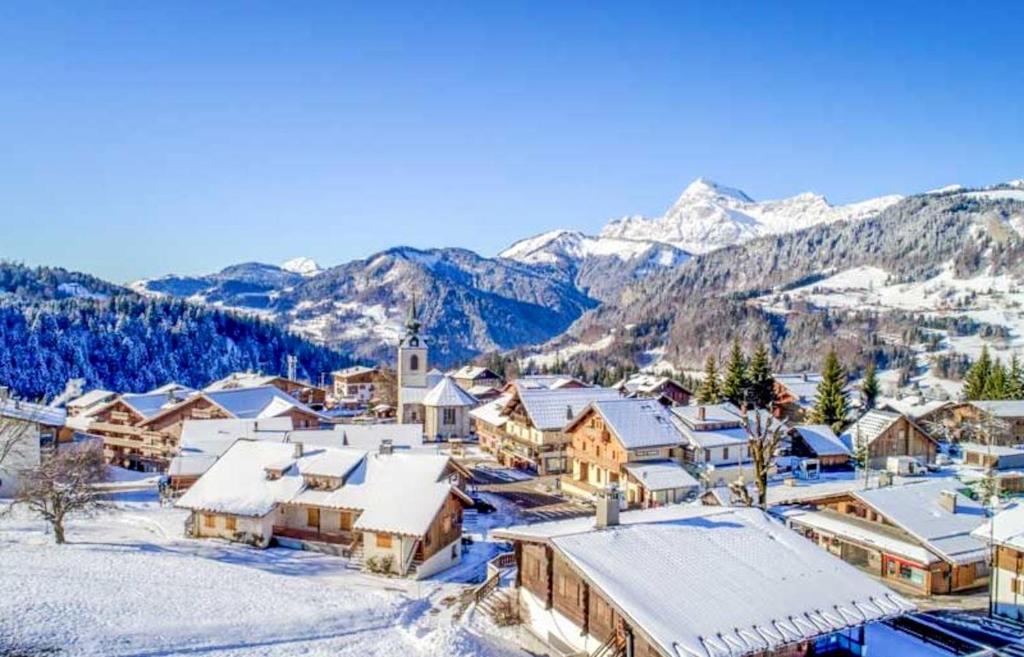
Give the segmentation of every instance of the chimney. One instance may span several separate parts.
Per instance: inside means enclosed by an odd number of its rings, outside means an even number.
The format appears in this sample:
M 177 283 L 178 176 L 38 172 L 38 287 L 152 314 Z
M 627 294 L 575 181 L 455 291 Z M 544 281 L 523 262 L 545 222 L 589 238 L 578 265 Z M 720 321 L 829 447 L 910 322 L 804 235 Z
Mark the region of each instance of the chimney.
M 293 454 L 294 458 L 301 458 L 303 455 L 303 442 L 296 442 L 292 444 L 294 449 Z
M 6 401 L 9 396 L 9 388 L 6 386 L 0 386 L 0 401 Z
M 573 410 L 571 406 L 572 405 L 567 405 L 566 408 L 566 419 L 567 421 L 571 421 L 574 417 Z
M 947 490 L 942 490 L 939 495 L 939 503 L 942 508 L 950 513 L 955 514 L 957 513 L 957 494 L 955 491 Z
M 383 455 L 388 455 L 393 454 L 394 448 L 392 439 L 382 439 L 379 448 L 379 453 Z
M 620 504 L 618 487 L 614 484 L 610 484 L 598 492 L 596 503 L 596 520 L 595 527 L 600 529 L 619 525 L 619 512 Z
M 803 374 L 802 372 L 802 379 L 804 382 L 808 382 L 809 381 L 809 377 L 808 373 L 804 372 Z
M 703 406 L 698 406 L 697 411 L 697 419 L 700 421 L 706 421 L 706 408 Z

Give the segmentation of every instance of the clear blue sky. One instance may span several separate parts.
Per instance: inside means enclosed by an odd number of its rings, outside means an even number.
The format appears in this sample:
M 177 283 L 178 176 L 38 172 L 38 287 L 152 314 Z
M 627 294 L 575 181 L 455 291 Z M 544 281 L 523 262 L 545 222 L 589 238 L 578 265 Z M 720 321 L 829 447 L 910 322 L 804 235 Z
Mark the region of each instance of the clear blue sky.
M 705 175 L 762 199 L 814 190 L 839 203 L 887 193 L 920 191 L 954 182 L 981 185 L 1024 175 L 1024 3 L 855 3 L 828 2 L 584 3 L 386 3 L 30 2 L 0 4 L 0 256 L 33 264 L 55 264 L 122 281 L 169 272 L 200 273 L 248 259 L 275 262 L 303 254 L 332 265 L 394 245 L 465 246 L 490 256 L 518 238 L 560 226 L 595 232 L 608 220 L 629 213 L 660 214 L 696 176 Z

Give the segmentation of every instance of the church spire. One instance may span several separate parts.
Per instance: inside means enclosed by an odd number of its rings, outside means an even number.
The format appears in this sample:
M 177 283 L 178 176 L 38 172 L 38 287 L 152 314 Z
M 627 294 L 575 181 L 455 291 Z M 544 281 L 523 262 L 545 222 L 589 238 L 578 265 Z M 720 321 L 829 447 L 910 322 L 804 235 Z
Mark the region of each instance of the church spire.
M 406 326 L 410 335 L 416 335 L 421 327 L 421 323 L 418 318 L 418 314 L 415 294 L 412 295 L 412 302 L 409 311 Z

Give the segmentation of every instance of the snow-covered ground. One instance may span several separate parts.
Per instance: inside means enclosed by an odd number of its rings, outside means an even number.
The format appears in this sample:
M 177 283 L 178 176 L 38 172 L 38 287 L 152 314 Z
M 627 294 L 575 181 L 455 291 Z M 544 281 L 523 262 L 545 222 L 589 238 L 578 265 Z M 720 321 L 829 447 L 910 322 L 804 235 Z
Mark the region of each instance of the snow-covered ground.
M 1021 353 L 1024 348 L 1024 284 L 1008 276 L 981 275 L 968 278 L 957 278 L 950 262 L 939 274 L 926 280 L 910 283 L 894 283 L 886 270 L 870 266 L 857 267 L 838 272 L 822 280 L 803 286 L 763 296 L 756 300 L 768 311 L 785 314 L 795 302 L 804 302 L 819 308 L 856 311 L 871 310 L 881 313 L 896 311 L 915 313 L 926 319 L 964 317 L 980 323 L 1003 327 L 1006 337 L 984 338 L 977 335 L 954 335 L 945 330 L 928 329 L 942 338 L 938 350 L 925 354 L 922 347 L 918 363 L 923 373 L 912 378 L 918 388 L 940 388 L 953 399 L 959 394 L 960 384 L 933 376 L 930 370 L 930 357 L 944 353 L 957 353 L 976 359 L 986 345 L 995 357 L 1007 361 L 1012 353 Z
M 608 335 L 591 343 L 576 343 L 551 351 L 529 355 L 520 359 L 520 365 L 525 366 L 530 363 L 537 367 L 551 367 L 566 360 L 572 356 L 583 353 L 600 351 L 610 346 L 614 340 L 614 335 Z
M 55 546 L 42 523 L 19 513 L 0 522 L 0 654 L 101 656 L 244 655 L 322 655 L 516 657 L 527 654 L 495 632 L 487 618 L 471 610 L 455 622 L 458 595 L 482 573 L 484 562 L 498 550 L 493 544 L 476 542 L 464 564 L 434 579 L 420 582 L 375 577 L 350 569 L 343 558 L 276 548 L 263 551 L 217 541 L 183 539 L 184 511 L 158 506 L 152 493 L 135 493 L 135 499 L 119 499 L 118 508 L 94 518 L 73 520 L 68 529 L 69 545 Z

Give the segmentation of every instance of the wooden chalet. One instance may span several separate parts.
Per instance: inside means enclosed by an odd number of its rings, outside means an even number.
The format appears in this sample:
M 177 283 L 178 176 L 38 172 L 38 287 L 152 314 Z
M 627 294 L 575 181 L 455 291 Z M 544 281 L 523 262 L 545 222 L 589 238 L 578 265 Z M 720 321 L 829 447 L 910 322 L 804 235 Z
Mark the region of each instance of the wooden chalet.
M 636 373 L 622 380 L 613 386 L 625 397 L 636 397 L 653 398 L 666 405 L 688 405 L 694 396 L 693 392 L 677 381 L 666 376 L 659 376 L 647 373 Z
M 827 425 L 797 425 L 792 427 L 789 434 L 791 444 L 790 451 L 791 455 L 801 458 L 809 458 L 818 460 L 821 469 L 826 471 L 848 469 L 851 463 L 851 451 Z
M 915 458 L 925 464 L 934 462 L 938 449 L 938 442 L 916 422 L 907 416 L 899 413 L 874 409 L 867 412 L 845 430 L 840 437 L 843 443 L 849 447 L 852 453 L 856 453 L 860 445 L 867 445 L 870 468 L 885 469 L 888 456 L 907 456 Z
M 614 491 L 599 498 L 597 516 L 497 529 L 491 536 L 512 542 L 517 567 L 514 597 L 528 630 L 558 653 L 642 657 L 676 657 L 684 655 L 791 657 L 818 654 L 826 646 L 863 644 L 863 624 L 905 613 L 913 607 L 906 600 L 814 546 L 795 541 L 785 529 L 755 508 L 698 507 L 678 505 L 619 513 Z M 825 610 L 846 609 L 850 612 L 820 613 Z
M 942 428 L 938 430 L 946 434 L 953 440 L 959 442 L 988 442 L 990 436 L 992 444 L 1004 446 L 1024 445 L 1024 401 L 1016 400 L 978 400 L 945 405 L 930 413 L 922 421 L 926 426 L 937 425 Z
M 983 586 L 988 582 L 987 549 L 970 533 L 985 522 L 985 509 L 981 504 L 956 492 L 963 485 L 953 479 L 941 479 L 917 483 L 866 490 L 859 489 L 814 500 L 805 500 L 802 506 L 780 513 L 789 525 L 836 556 L 894 585 L 922 596 L 959 593 Z
M 431 576 L 461 561 L 462 510 L 473 503 L 453 482 L 458 474 L 449 457 L 434 454 L 396 453 L 384 446 L 376 453 L 348 448 L 305 448 L 302 443 L 237 440 L 175 504 L 192 512 L 186 530 L 195 538 L 217 537 L 267 548 L 271 544 L 343 555 L 370 572 L 420 578 Z
M 307 383 L 290 379 L 284 376 L 274 375 L 266 375 L 248 372 L 241 372 L 232 374 L 207 386 L 204 391 L 211 392 L 244 388 L 253 388 L 267 386 L 273 386 L 311 408 L 323 410 L 326 400 L 326 389 Z
M 333 395 L 338 402 L 343 404 L 350 401 L 356 404 L 365 405 L 375 398 L 378 392 L 378 383 L 381 377 L 380 368 L 361 366 L 353 366 L 332 372 L 332 389 Z
M 569 473 L 561 477 L 561 490 L 593 498 L 604 486 L 615 485 L 624 491 L 626 504 L 631 507 L 648 507 L 682 502 L 696 493 L 699 483 L 680 464 L 683 436 L 675 425 L 672 417 L 657 400 L 646 398 L 593 401 L 563 429 L 571 441 L 567 452 L 570 463 Z
M 563 387 L 555 388 L 533 387 L 517 380 L 511 389 L 511 395 L 499 413 L 505 420 L 499 444 L 494 447 L 497 459 L 504 465 L 532 471 L 539 475 L 558 474 L 566 472 L 569 465 L 566 449 L 570 439 L 563 430 L 566 424 L 594 400 L 620 399 L 619 391 L 609 388 L 587 387 Z
M 1024 505 L 1016 505 L 1000 512 L 973 532 L 973 536 L 988 545 L 993 552 L 993 570 L 990 586 L 990 594 L 992 601 L 992 611 L 999 616 L 1018 622 L 1024 622 Z
M 122 395 L 114 401 L 90 414 L 87 432 L 102 439 L 107 460 L 114 465 L 140 471 L 164 471 L 178 451 L 183 423 L 187 420 L 287 417 L 291 419 L 292 428 L 311 428 L 320 426 L 321 417 L 315 411 L 273 386 L 200 392 L 178 388 L 162 392 Z

